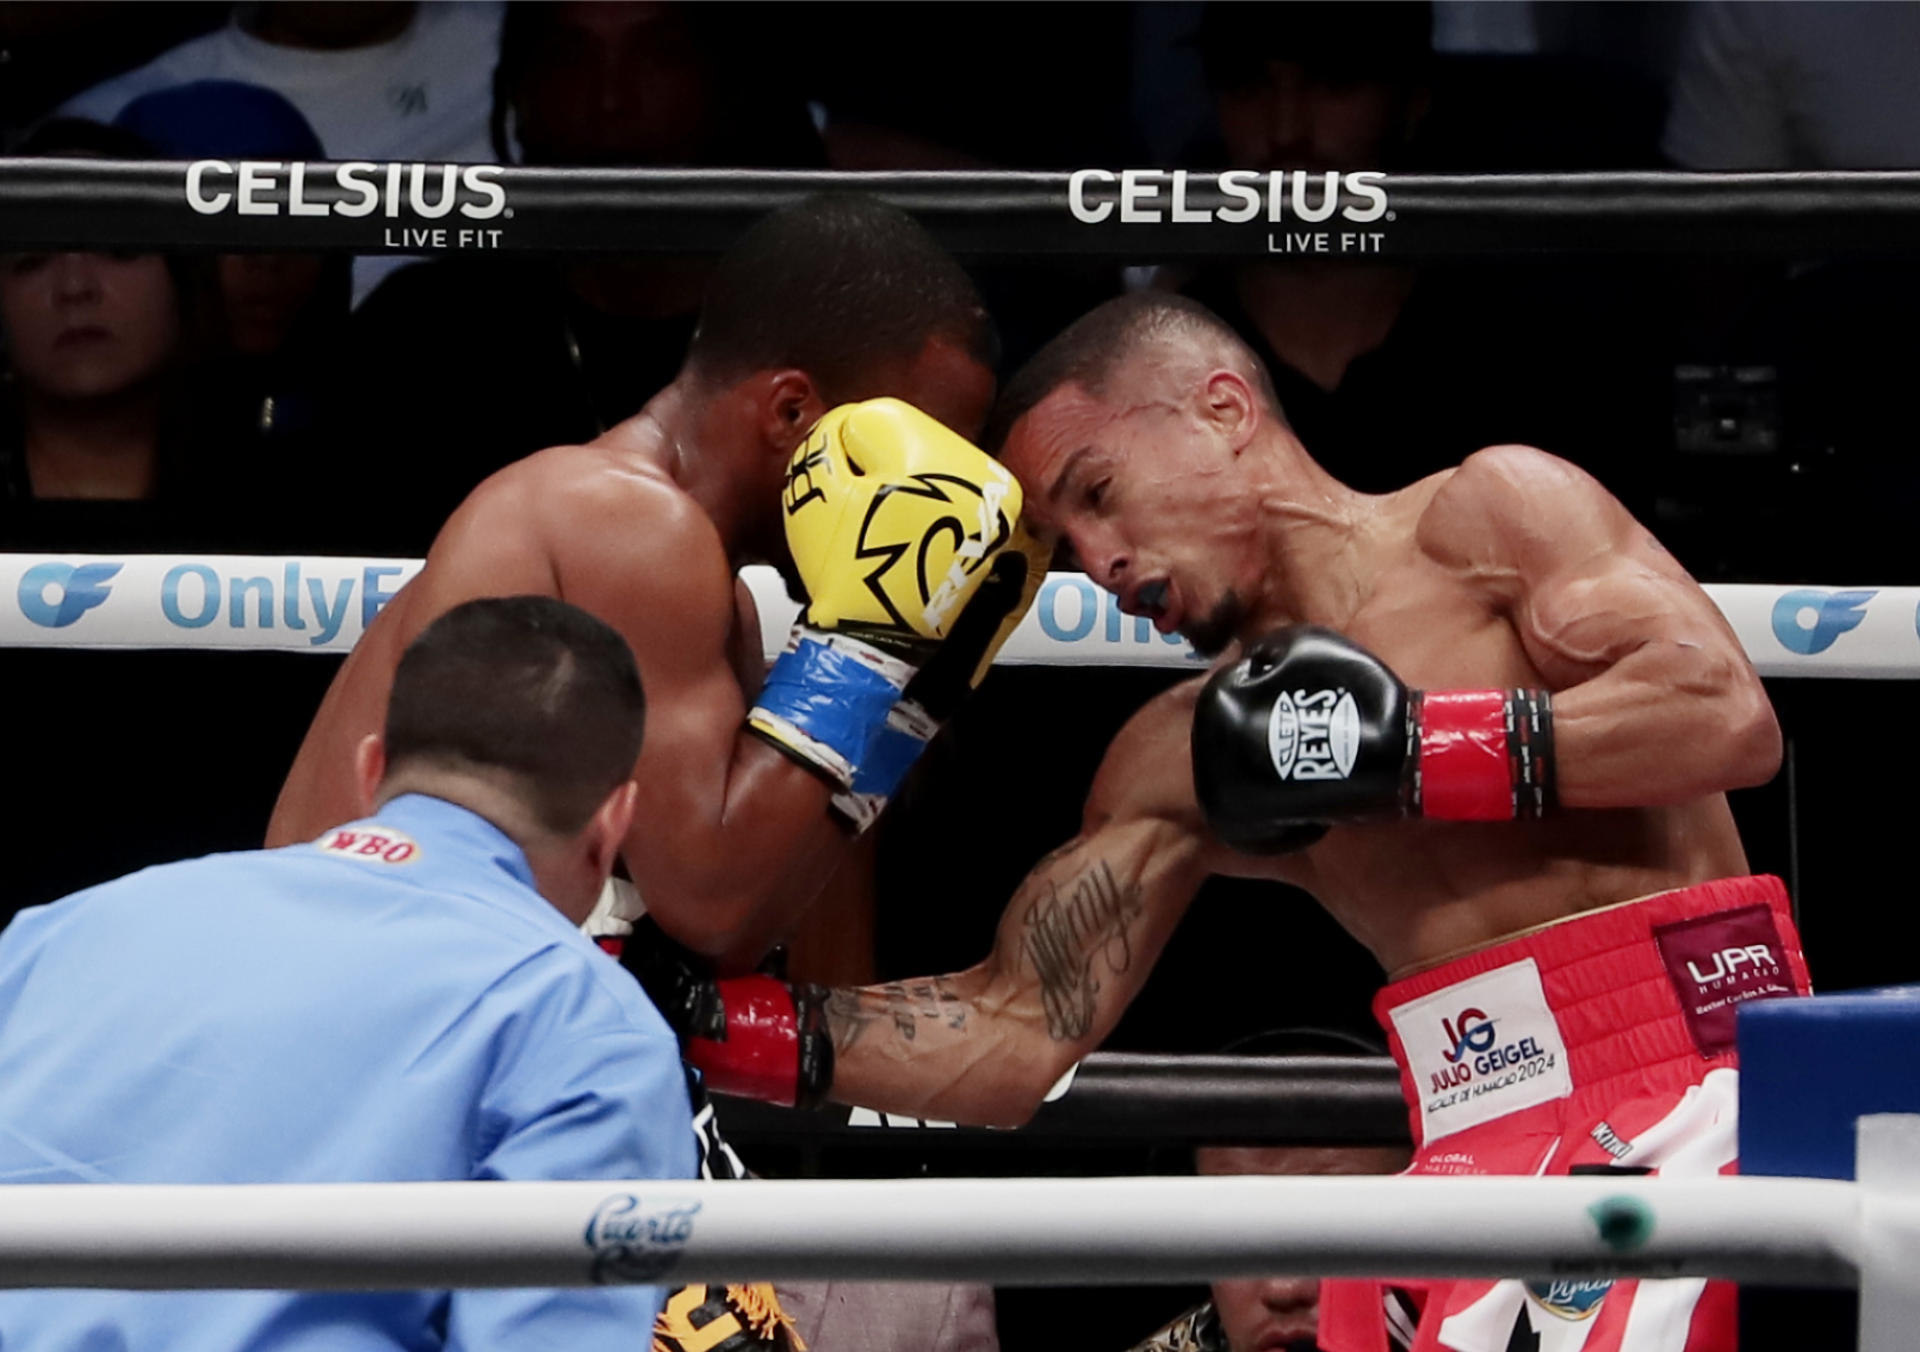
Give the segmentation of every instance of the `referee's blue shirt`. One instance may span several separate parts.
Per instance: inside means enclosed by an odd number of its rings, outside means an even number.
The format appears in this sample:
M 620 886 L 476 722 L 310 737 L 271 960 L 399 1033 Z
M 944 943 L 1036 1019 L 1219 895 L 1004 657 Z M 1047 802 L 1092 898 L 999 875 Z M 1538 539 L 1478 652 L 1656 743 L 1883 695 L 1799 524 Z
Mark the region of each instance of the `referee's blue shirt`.
M 537 893 L 522 851 L 482 817 L 440 799 L 406 794 L 366 821 L 284 849 L 214 856 L 146 870 L 19 915 L 0 937 L 0 1183 L 287 1182 L 693 1178 L 698 1164 L 676 1039 L 636 984 Z M 0 1294 L 0 1352 L 454 1349 L 644 1349 L 663 1293 L 647 1286 L 580 1289 L 358 1293 L 32 1291 Z

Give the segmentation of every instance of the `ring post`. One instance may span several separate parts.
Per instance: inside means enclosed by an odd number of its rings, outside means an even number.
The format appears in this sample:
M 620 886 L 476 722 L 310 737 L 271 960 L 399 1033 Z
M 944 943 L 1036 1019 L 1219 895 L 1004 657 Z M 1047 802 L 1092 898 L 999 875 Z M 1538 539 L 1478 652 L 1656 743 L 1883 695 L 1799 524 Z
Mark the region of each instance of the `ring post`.
M 1920 1329 L 1920 1114 L 1870 1114 L 1858 1118 L 1856 1168 L 1861 1208 L 1859 1349 L 1863 1352 L 1893 1352 L 1913 1346 L 1915 1329 Z

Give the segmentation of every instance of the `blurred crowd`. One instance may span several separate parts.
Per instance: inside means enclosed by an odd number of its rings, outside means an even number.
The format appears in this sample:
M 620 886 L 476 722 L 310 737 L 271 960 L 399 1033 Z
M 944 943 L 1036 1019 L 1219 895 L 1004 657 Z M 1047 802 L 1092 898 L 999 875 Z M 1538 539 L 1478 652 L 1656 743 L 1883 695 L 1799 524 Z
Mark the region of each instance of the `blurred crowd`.
M 12 155 L 502 162 L 529 165 L 895 168 L 1140 166 L 1463 171 L 1896 168 L 1920 163 L 1908 61 L 1920 44 L 1920 8 L 1907 4 L 1243 3 L 969 6 L 382 3 L 0 7 L 6 145 Z M 421 552 L 450 508 L 491 471 L 544 446 L 588 438 L 634 412 L 676 369 L 702 289 L 701 258 L 358 258 L 282 253 L 168 258 L 74 252 L 7 256 L 0 279 L 0 548 Z M 1906 561 L 1858 523 L 1907 496 L 1895 403 L 1915 274 L 1905 260 L 1731 264 L 1704 242 L 1701 260 L 1492 261 L 1467 265 L 1255 260 L 1197 268 L 998 264 L 977 270 L 1005 337 L 1007 367 L 1123 284 L 1180 287 L 1225 315 L 1270 363 L 1288 417 L 1333 472 L 1365 490 L 1397 487 L 1494 441 L 1529 441 L 1584 464 L 1651 522 L 1704 578 L 1785 576 L 1827 566 L 1899 581 Z

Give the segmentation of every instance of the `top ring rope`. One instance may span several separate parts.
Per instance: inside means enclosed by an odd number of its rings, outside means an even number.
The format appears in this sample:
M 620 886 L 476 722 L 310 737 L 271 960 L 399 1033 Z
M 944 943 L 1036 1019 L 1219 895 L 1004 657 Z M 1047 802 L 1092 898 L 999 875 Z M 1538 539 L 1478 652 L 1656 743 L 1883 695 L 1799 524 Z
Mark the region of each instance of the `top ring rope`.
M 1568 254 L 1771 254 L 1912 251 L 1920 215 L 1920 173 L 1391 175 L 1374 172 L 1228 171 L 1217 173 L 1098 167 L 1065 172 L 861 173 L 810 171 L 541 169 L 474 164 L 241 161 L 152 162 L 46 158 L 0 160 L 0 249 L 332 250 L 366 254 L 601 251 L 718 253 L 757 216 L 821 189 L 867 190 L 912 213 L 950 249 L 972 258 L 1070 256 L 1114 261 L 1283 254 L 1353 258 Z
M 299 556 L 0 554 L 0 648 L 217 648 L 339 653 L 349 650 L 379 611 L 423 565 L 417 560 Z M 1823 588 L 1797 584 L 1715 584 L 1707 587 L 1762 676 L 1892 679 L 1920 676 L 1920 587 Z M 1159 635 L 1146 619 L 1123 615 L 1115 598 L 1080 573 L 1052 573 L 997 661 L 1009 664 L 1158 666 L 1203 670 L 1204 663 L 1178 635 Z M 798 608 L 771 567 L 742 570 L 759 610 L 764 649 L 770 658 L 780 651 Z

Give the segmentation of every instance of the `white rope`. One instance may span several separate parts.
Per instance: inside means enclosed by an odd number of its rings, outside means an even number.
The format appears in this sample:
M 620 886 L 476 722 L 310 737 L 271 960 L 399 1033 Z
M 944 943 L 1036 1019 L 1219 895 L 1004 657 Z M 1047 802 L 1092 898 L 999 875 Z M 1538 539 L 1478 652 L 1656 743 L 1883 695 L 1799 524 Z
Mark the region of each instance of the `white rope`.
M 1713 1179 L 1257 1177 L 667 1183 L 456 1183 L 201 1186 L 61 1185 L 0 1187 L 0 1286 L 214 1289 L 387 1289 L 741 1280 L 966 1280 L 1003 1284 L 1168 1282 L 1263 1274 L 1579 1278 L 1613 1275 L 1701 1276 L 1800 1286 L 1852 1287 L 1860 1280 L 1861 1186 L 1806 1179 Z
M 111 648 L 222 648 L 339 653 L 350 649 L 372 617 L 423 565 L 417 560 L 324 557 L 69 555 L 0 554 L 0 647 Z M 1720 584 L 1707 587 L 1762 675 L 1891 679 L 1920 675 L 1920 587 L 1823 588 L 1792 584 Z M 1115 599 L 1081 573 L 1055 573 L 1043 586 L 1033 609 L 1002 651 L 1001 663 L 1204 668 L 1182 639 L 1158 635 L 1147 620 L 1122 615 Z M 766 653 L 777 655 L 797 609 L 773 570 L 755 566 L 744 571 L 760 611 Z

